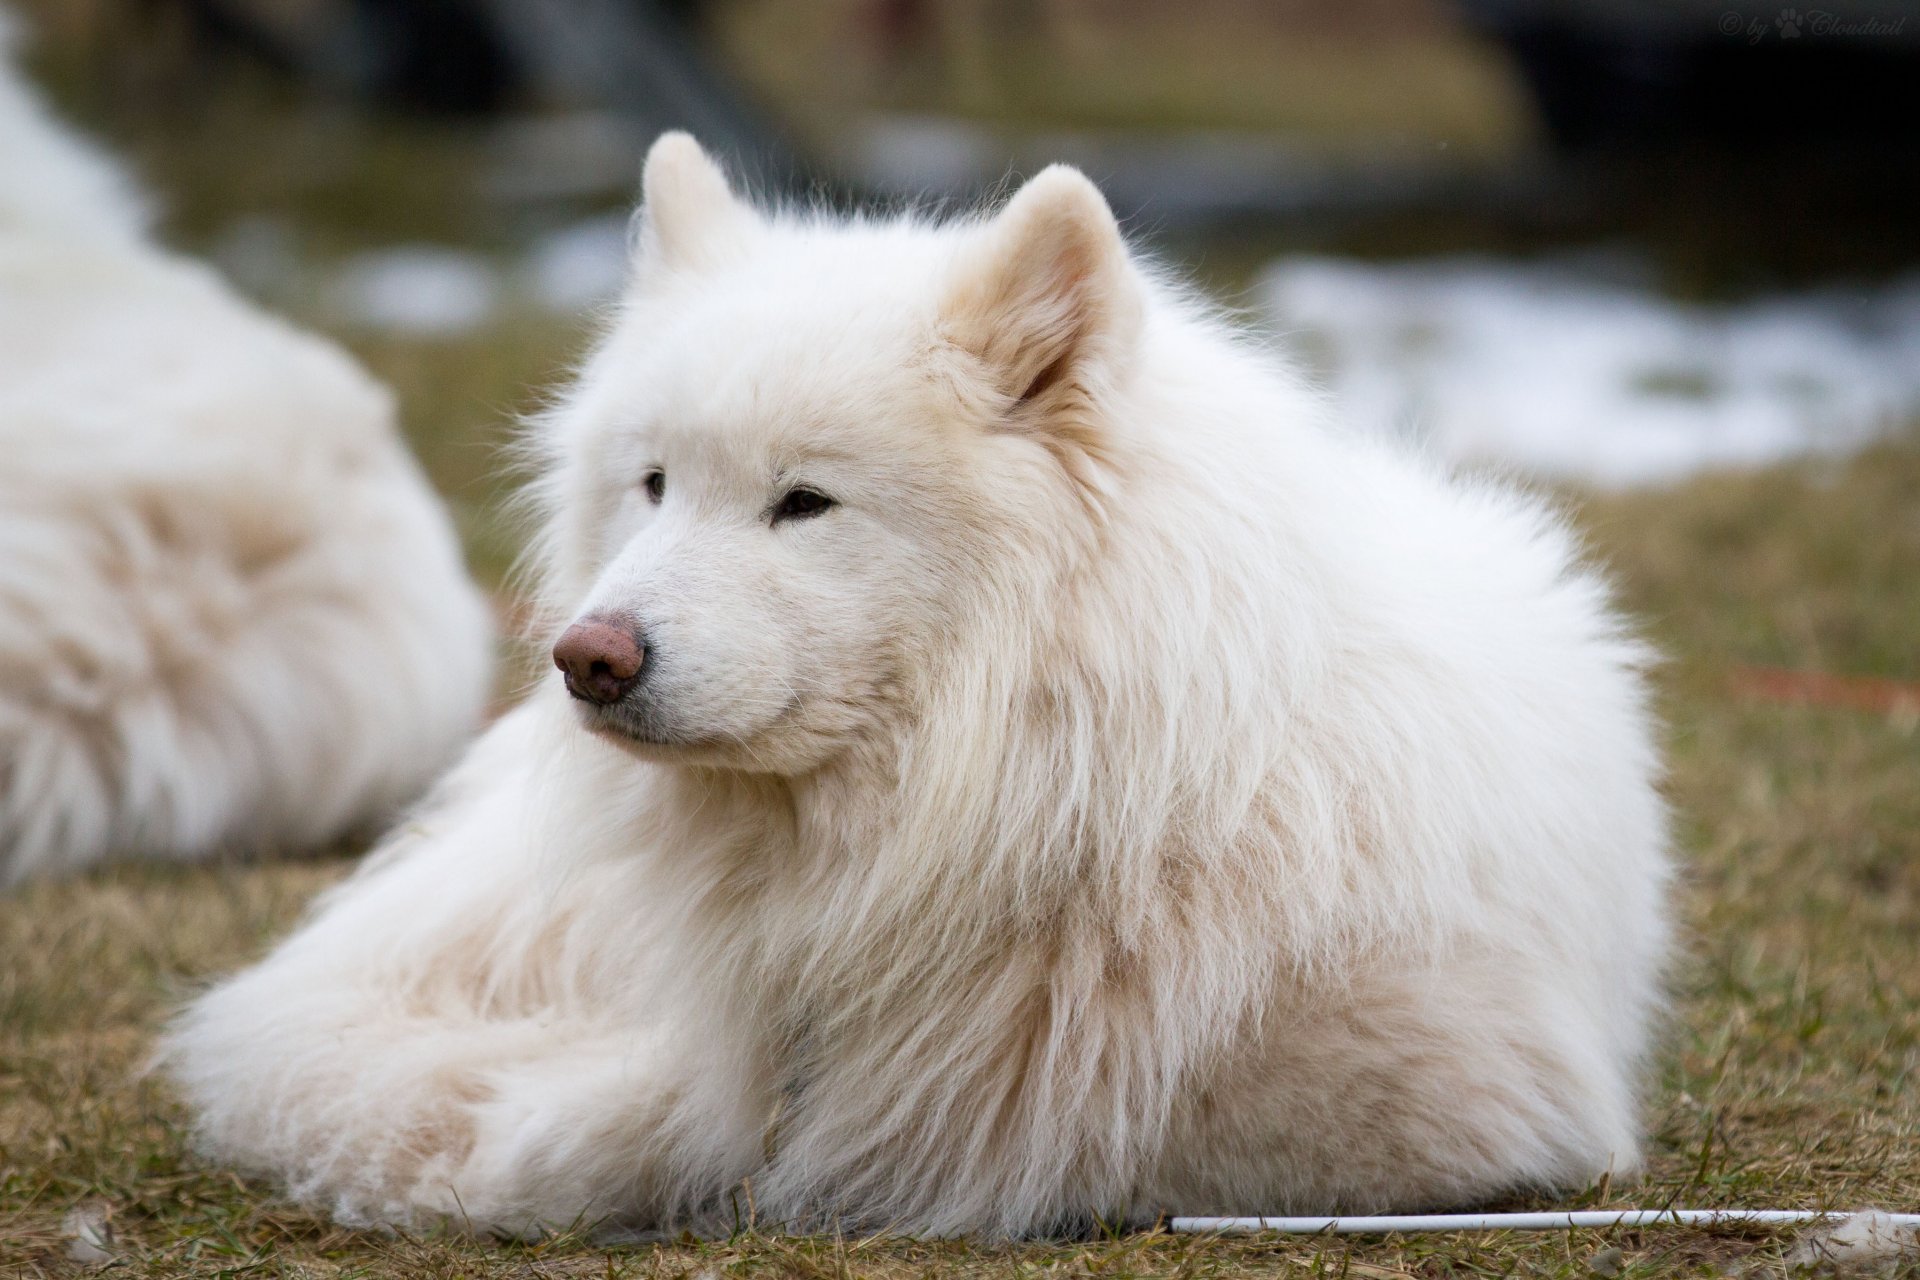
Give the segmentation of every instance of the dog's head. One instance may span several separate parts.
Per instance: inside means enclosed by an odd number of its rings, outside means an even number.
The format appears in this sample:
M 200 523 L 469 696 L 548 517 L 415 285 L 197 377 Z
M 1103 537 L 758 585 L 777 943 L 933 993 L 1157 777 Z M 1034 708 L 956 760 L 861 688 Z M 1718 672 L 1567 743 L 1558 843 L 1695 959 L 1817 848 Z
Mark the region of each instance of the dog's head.
M 631 281 L 617 317 L 565 405 L 548 420 L 549 584 L 572 616 L 554 655 L 586 725 L 650 757 L 796 774 L 899 726 L 916 711 L 915 690 L 943 669 L 960 638 L 1045 612 L 1045 594 L 1089 544 L 1119 469 L 1105 409 L 1138 341 L 1142 286 L 1106 202 L 1082 174 L 1057 166 L 1032 179 L 991 219 L 953 224 L 762 213 L 743 201 L 691 137 L 667 134 L 647 157 Z

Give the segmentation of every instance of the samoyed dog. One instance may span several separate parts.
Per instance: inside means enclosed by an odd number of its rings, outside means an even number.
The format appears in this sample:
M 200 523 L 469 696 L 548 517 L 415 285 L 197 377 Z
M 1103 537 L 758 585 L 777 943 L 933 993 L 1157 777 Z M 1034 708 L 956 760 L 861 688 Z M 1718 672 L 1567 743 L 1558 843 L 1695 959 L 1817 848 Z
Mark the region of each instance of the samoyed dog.
M 545 581 L 561 671 L 482 738 L 429 804 L 271 956 L 194 1003 L 162 1050 L 210 1152 L 351 1223 L 447 1222 L 491 1230 L 717 1228 L 752 1204 L 761 1224 L 1013 1236 L 1162 1214 L 1414 1209 L 1580 1185 L 1639 1162 L 1636 1095 L 1667 946 L 1667 835 L 1640 647 L 1560 524 L 1535 502 L 1331 430 L 1320 403 L 1284 368 L 1131 253 L 1098 190 L 1073 169 L 1043 171 L 989 218 L 944 222 L 756 210 L 688 136 L 669 134 L 652 148 L 625 301 L 566 401 L 542 423 Z
M 490 685 L 491 649 L 485 602 L 467 579 L 449 520 L 397 436 L 392 398 L 338 349 L 248 306 L 205 269 L 160 251 L 147 237 L 139 201 L 114 167 L 47 117 L 6 65 L 0 48 L 0 676 L 0 885 L 118 857 L 198 858 L 220 850 L 306 847 L 385 819 L 438 773 L 474 727 Z

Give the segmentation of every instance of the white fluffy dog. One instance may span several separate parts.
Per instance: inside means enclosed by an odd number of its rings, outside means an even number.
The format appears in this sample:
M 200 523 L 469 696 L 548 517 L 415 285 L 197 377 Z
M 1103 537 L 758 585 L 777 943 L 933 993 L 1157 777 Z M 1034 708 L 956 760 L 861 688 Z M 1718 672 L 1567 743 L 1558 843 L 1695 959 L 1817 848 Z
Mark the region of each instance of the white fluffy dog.
M 633 279 L 621 310 L 564 406 L 543 423 L 549 600 L 574 619 L 555 648 L 564 673 L 486 734 L 429 807 L 268 959 L 200 999 L 166 1047 L 208 1150 L 351 1222 L 714 1227 L 753 1202 L 762 1222 L 998 1235 L 1155 1214 L 1442 1207 L 1634 1170 L 1637 1090 L 1666 946 L 1666 836 L 1643 659 L 1559 524 L 1534 503 L 1333 432 L 1297 380 L 1131 256 L 1098 190 L 1069 168 L 1044 171 L 992 218 L 952 224 L 756 212 L 688 137 L 667 135 L 649 155 Z
M 138 203 L 113 167 L 51 121 L 9 70 L 0 47 L 0 656 L 0 884 L 122 856 L 187 859 L 221 850 L 304 847 L 389 816 L 437 774 L 478 721 L 493 661 L 484 601 L 466 577 L 450 522 L 396 435 L 391 397 L 337 349 L 248 306 L 205 269 L 162 252 L 147 239 Z

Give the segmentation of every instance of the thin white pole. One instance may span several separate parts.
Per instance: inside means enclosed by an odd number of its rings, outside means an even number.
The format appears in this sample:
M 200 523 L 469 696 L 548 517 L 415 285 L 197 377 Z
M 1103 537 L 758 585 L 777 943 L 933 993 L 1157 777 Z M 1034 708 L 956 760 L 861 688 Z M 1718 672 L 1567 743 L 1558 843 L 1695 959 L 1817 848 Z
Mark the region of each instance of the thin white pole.
M 1171 1232 L 1236 1234 L 1266 1231 L 1299 1234 L 1358 1234 L 1518 1230 L 1526 1231 L 1671 1225 L 1732 1226 L 1746 1224 L 1796 1225 L 1849 1217 L 1844 1211 L 1723 1209 L 1664 1209 L 1474 1214 L 1322 1217 L 1174 1217 L 1168 1223 Z M 1892 1225 L 1920 1227 L 1920 1214 L 1885 1214 L 1884 1219 Z

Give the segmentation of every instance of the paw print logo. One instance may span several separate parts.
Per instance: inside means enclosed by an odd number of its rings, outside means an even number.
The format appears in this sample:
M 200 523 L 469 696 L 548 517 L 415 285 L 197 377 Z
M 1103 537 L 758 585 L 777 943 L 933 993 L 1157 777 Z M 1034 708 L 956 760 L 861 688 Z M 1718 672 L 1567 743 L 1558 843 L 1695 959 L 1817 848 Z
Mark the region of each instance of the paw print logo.
M 1776 22 L 1783 39 L 1797 38 L 1801 35 L 1802 16 L 1796 8 L 1787 8 L 1781 10 Z

